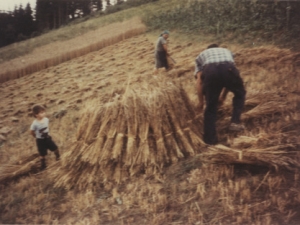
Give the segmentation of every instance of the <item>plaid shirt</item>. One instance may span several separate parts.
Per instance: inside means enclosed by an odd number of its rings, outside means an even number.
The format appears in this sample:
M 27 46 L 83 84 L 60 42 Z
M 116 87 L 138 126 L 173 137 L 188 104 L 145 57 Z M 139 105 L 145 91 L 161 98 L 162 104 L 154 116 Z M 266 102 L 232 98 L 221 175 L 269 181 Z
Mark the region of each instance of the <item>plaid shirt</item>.
M 195 71 L 194 75 L 196 76 L 197 73 L 203 70 L 203 67 L 208 64 L 215 63 L 230 62 L 234 63 L 233 54 L 228 49 L 222 48 L 210 48 L 205 50 L 199 54 L 195 61 Z

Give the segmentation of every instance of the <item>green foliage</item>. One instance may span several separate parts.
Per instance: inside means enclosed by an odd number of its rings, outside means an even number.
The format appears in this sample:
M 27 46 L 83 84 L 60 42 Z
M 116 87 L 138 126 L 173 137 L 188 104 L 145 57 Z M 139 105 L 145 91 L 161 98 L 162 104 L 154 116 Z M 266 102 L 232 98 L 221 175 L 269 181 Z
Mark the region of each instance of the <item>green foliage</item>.
M 280 42 L 289 47 L 299 45 L 300 23 L 300 2 L 293 1 L 287 2 L 288 1 L 275 2 L 271 1 L 257 2 L 245 0 L 191 0 L 187 1 L 179 0 L 128 0 L 116 6 L 110 6 L 110 13 L 99 11 L 85 18 L 80 18 L 60 27 L 59 29 L 33 33 L 34 41 L 19 42 L 16 46 L 9 46 L 0 49 L 0 61 L 6 61 L 28 53 L 36 48 L 55 41 L 62 41 L 70 39 L 81 34 L 108 24 L 129 19 L 135 16 L 140 16 L 148 26 L 149 30 L 162 30 L 166 29 L 175 30 L 198 35 L 203 37 L 207 34 L 212 34 L 219 39 L 225 38 L 243 43 L 247 41 L 252 44 L 252 40 L 257 43 L 259 38 L 261 40 Z M 14 34 L 14 29 L 7 29 L 6 35 Z M 117 6 L 117 11 L 112 8 Z M 289 3 L 291 8 L 287 10 Z
M 140 6 L 140 5 L 153 2 L 158 1 L 159 0 L 127 0 L 126 3 L 127 5 L 133 7 Z
M 115 22 L 120 22 L 131 18 L 137 16 L 144 17 L 152 12 L 158 11 L 158 9 L 167 7 L 165 5 L 169 5 L 169 1 L 173 1 L 174 0 L 163 1 L 159 1 L 154 4 L 145 4 L 156 0 L 129 0 L 125 2 L 128 4 L 143 4 L 137 7 L 131 7 L 125 10 L 122 10 L 118 12 L 109 14 L 103 11 L 97 11 L 96 13 L 85 18 L 80 18 L 72 21 L 67 24 L 63 25 L 58 29 L 51 30 L 47 28 L 42 31 L 37 31 L 32 34 L 33 39 L 28 40 L 16 43 L 14 45 L 10 45 L 0 49 L 0 63 L 4 62 L 29 53 L 35 49 L 44 45 L 57 41 L 65 41 L 73 38 L 83 33 L 91 31 Z M 123 2 L 120 6 L 126 5 Z M 11 33 L 6 32 L 8 36 Z M 0 20 L 0 23 L 5 21 Z
M 159 0 L 127 0 L 126 2 L 122 2 L 119 4 L 112 5 L 108 7 L 107 8 L 105 11 L 106 14 L 110 14 L 113 13 L 130 8 L 139 6 L 145 4 L 157 1 Z
M 256 36 L 265 40 L 278 40 L 285 41 L 294 40 L 299 37 L 300 31 L 300 16 L 299 12 L 300 8 L 300 2 L 295 2 L 259 1 L 237 0 L 190 0 L 189 2 L 183 1 L 177 1 L 173 7 L 156 13 L 144 18 L 146 24 L 153 29 L 174 29 L 189 33 L 214 34 L 220 37 L 224 37 L 229 34 L 237 36 L 243 35 L 250 36 Z

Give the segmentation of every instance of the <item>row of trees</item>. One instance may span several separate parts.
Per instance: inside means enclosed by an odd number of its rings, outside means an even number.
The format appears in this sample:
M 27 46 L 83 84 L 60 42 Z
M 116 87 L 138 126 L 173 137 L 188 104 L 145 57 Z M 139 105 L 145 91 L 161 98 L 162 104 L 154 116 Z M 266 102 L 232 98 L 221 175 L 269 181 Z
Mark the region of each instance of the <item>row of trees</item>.
M 37 29 L 36 22 L 33 17 L 33 12 L 31 8 L 30 4 L 26 4 L 25 10 L 22 5 L 17 8 L 16 6 L 13 12 L 0 12 L 0 47 L 19 41 L 23 40 L 32 35 L 32 33 L 36 31 Z
M 104 0 L 37 0 L 36 11 L 36 18 L 38 22 L 39 29 L 47 28 L 48 29 L 54 29 L 59 27 L 63 24 L 70 20 L 88 15 L 92 12 L 95 11 L 103 10 L 103 6 Z M 111 5 L 111 0 L 105 0 L 106 5 Z M 119 5 L 123 0 L 118 0 Z
M 53 29 L 57 28 L 71 20 L 88 15 L 96 11 L 103 10 L 104 5 L 109 6 L 113 4 L 120 4 L 124 2 L 124 0 L 37 0 L 35 9 L 34 11 L 28 3 L 24 9 L 22 5 L 15 7 L 14 12 L 0 12 L 0 47 L 35 36 L 43 30 L 48 29 Z

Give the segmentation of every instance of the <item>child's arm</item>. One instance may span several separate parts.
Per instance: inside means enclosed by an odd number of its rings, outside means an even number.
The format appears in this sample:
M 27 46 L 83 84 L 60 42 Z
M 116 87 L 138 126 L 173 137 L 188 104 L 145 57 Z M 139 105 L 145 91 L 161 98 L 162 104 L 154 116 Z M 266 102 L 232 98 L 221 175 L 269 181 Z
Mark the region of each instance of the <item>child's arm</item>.
M 36 138 L 35 132 L 32 130 L 30 130 L 30 134 L 35 138 Z
M 35 126 L 34 122 L 33 122 L 30 127 L 30 133 L 35 139 L 36 137 L 35 130 Z

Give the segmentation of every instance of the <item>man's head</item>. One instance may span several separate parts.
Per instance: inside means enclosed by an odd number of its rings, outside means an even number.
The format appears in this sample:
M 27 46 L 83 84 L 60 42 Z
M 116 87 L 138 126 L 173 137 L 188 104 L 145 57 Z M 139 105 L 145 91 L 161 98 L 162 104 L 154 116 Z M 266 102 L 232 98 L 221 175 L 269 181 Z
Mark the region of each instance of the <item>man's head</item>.
M 220 46 L 217 44 L 210 44 L 207 48 L 207 49 L 214 48 L 218 48 Z
M 161 35 L 165 38 L 163 39 L 168 39 L 169 35 L 170 34 L 168 30 L 165 30 Z
M 39 105 L 35 105 L 32 109 L 32 110 L 34 117 L 36 117 L 38 119 L 43 119 L 41 118 L 45 117 L 45 108 L 43 106 Z

